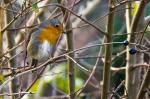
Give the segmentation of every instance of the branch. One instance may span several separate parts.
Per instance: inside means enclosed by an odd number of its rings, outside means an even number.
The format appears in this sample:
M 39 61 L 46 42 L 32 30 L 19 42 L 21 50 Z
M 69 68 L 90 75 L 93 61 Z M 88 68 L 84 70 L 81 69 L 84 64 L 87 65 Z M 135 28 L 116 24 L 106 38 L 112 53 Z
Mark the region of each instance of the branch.
M 106 56 L 105 58 L 103 70 L 103 84 L 102 88 L 101 99 L 106 99 L 108 98 L 108 94 L 110 83 L 110 73 L 111 61 L 112 49 L 112 45 L 106 45 L 105 48 L 105 56 Z M 114 13 L 113 13 L 109 14 L 108 18 L 107 33 L 108 33 L 106 37 L 106 42 L 108 43 L 112 42 L 113 25 L 113 19 Z M 114 8 L 112 8 L 113 2 L 113 0 L 109 0 L 109 2 L 108 6 L 109 12 L 115 11 L 114 10 Z
M 125 81 L 123 80 L 115 90 L 111 96 L 110 95 L 110 99 L 113 99 L 113 97 L 116 93 L 117 95 L 117 91 L 122 87 L 123 84 L 124 86 Z
M 136 47 L 133 45 L 129 45 L 131 46 L 127 46 L 126 61 L 127 59 L 126 66 L 126 78 L 125 82 L 128 94 L 128 97 L 127 95 L 126 99 L 130 99 L 136 96 L 137 92 L 136 91 L 138 90 L 134 90 L 139 86 L 136 83 L 138 79 L 137 80 L 136 75 L 137 77 L 136 72 L 139 70 L 133 71 L 130 70 L 130 66 L 136 64 L 136 55 L 129 55 L 131 54 L 127 51 L 131 48 L 132 48 Z M 127 38 L 130 43 L 135 43 L 136 41 L 136 37 L 135 33 L 137 30 L 140 22 L 143 20 L 144 23 L 143 17 L 144 9 L 146 5 L 147 1 L 146 3 L 146 0 L 141 0 L 138 8 L 134 16 L 133 17 L 132 21 L 130 20 L 129 24 L 127 24 L 127 26 L 129 25 L 128 32 L 131 32 L 131 35 L 127 35 L 129 36 Z M 130 10 L 129 15 L 130 13 L 129 19 L 131 19 L 131 12 Z
M 57 4 L 53 3 L 55 4 L 50 4 L 43 6 L 43 7 L 50 6 L 57 6 L 65 9 L 75 16 L 77 17 L 86 23 L 90 25 L 96 29 L 97 30 L 104 35 L 108 35 L 107 34 L 95 25 L 83 18 L 79 15 L 78 15 L 74 12 L 66 7 L 63 6 L 59 4 Z M 41 7 L 41 8 L 42 8 L 42 7 Z
M 100 58 L 97 58 L 96 62 L 92 70 L 92 71 L 89 76 L 82 88 L 79 90 L 78 91 L 76 96 L 79 96 L 84 89 L 87 85 L 95 73 L 96 70 L 99 62 L 100 60 Z M 98 57 L 101 56 L 102 49 L 101 49 L 98 54 Z
M 150 76 L 150 64 L 147 69 L 147 71 L 144 77 L 144 79 L 139 90 L 138 95 L 137 93 L 136 99 L 142 99 L 143 98 L 145 93 L 143 91 L 144 88 L 148 87 L 148 86 L 150 83 L 150 78 L 149 80 Z

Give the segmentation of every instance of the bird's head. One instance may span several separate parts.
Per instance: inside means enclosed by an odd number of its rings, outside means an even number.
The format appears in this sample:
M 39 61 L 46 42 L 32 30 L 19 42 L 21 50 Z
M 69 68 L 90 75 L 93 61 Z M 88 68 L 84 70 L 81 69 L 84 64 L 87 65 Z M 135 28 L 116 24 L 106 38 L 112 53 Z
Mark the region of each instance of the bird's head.
M 63 31 L 63 25 L 59 20 L 55 19 L 49 19 L 45 21 L 40 25 L 40 28 L 45 29 L 50 29 L 48 30 L 51 31 L 56 35 L 60 35 Z M 50 33 L 50 32 L 49 32 L 49 33 Z
M 62 22 L 60 22 L 56 19 L 49 19 L 45 21 L 39 26 L 39 27 L 41 31 L 39 37 L 40 41 L 44 42 L 42 41 L 46 40 L 50 42 L 50 43 L 55 44 L 58 38 L 61 34 L 62 32 L 63 34 L 63 24 L 60 23 Z

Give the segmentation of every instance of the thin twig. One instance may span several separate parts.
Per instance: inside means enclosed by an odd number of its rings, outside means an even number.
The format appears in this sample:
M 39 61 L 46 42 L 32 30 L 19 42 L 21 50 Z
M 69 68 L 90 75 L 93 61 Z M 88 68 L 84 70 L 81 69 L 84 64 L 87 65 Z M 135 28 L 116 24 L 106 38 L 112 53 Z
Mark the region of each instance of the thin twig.
M 35 94 L 31 92 L 20 92 L 18 93 L 10 93 L 12 94 L 6 93 L 0 94 L 0 96 L 12 96 L 22 94 Z
M 77 91 L 76 94 L 77 92 L 76 96 L 79 96 L 87 85 L 95 73 L 97 67 L 100 60 L 100 58 L 97 58 L 97 59 L 91 73 L 90 74 L 88 78 L 82 88 Z M 99 50 L 98 56 L 101 56 L 102 50 L 104 48 L 100 47 L 102 48 Z M 105 37 L 104 36 L 104 40 L 103 43 L 105 41 Z
M 147 72 L 146 72 L 143 80 L 140 88 L 138 93 L 136 97 L 136 99 L 142 99 L 143 98 L 145 93 L 144 94 L 143 90 L 146 86 L 147 88 L 150 82 L 150 78 L 149 80 L 150 76 L 150 64 L 147 69 Z
M 50 4 L 40 7 L 43 8 L 41 7 L 52 6 L 57 6 L 65 9 L 75 16 L 79 18 L 80 19 L 93 27 L 99 31 L 100 31 L 100 33 L 104 34 L 102 35 L 107 35 L 107 34 L 95 25 L 85 19 L 78 15 L 74 12 L 66 7 L 63 6 L 59 4 L 53 3 L 54 4 Z
M 76 65 L 77 63 L 77 65 L 80 69 L 84 69 L 82 70 L 89 72 L 88 68 L 87 70 L 84 66 L 82 66 L 70 56 L 66 55 L 65 56 L 72 60 Z
M 123 80 L 115 90 L 114 92 L 113 90 L 113 93 L 110 97 L 110 99 L 113 99 L 113 97 L 122 86 L 123 84 L 124 86 L 125 81 Z

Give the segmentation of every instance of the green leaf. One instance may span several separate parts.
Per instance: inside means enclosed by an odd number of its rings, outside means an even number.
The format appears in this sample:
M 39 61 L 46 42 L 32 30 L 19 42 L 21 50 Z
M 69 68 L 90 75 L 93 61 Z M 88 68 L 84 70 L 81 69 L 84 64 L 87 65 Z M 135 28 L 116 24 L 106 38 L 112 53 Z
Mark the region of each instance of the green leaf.
M 58 88 L 62 91 L 66 93 L 68 93 L 68 85 L 69 87 L 68 81 L 68 77 L 67 79 L 66 75 L 60 75 L 58 76 L 57 76 L 56 80 L 55 78 L 57 88 Z M 80 89 L 84 84 L 84 82 L 81 78 L 77 77 L 76 76 L 75 81 L 76 84 L 75 89 L 76 91 Z
M 0 84 L 2 84 L 3 83 L 5 79 L 3 75 L 0 73 Z M 0 99 L 3 99 L 3 96 L 0 96 Z
M 32 10 L 36 12 L 37 14 L 39 12 L 39 8 L 37 4 L 38 3 L 34 3 L 33 5 L 32 3 Z
M 29 92 L 36 93 L 38 91 L 39 87 L 40 79 L 38 79 L 30 89 Z
M 57 0 L 58 3 L 61 3 L 62 0 Z
M 4 81 L 4 77 L 1 73 L 0 75 L 0 83 L 3 83 Z
M 133 6 L 132 12 L 132 16 L 134 16 L 135 15 L 139 5 L 139 1 L 135 1 L 132 6 Z
M 68 85 L 68 80 L 66 76 L 66 75 L 61 76 L 60 74 L 59 76 L 57 76 L 56 80 L 55 78 L 57 88 L 58 88 L 62 91 L 66 93 L 68 93 L 68 87 L 69 83 Z

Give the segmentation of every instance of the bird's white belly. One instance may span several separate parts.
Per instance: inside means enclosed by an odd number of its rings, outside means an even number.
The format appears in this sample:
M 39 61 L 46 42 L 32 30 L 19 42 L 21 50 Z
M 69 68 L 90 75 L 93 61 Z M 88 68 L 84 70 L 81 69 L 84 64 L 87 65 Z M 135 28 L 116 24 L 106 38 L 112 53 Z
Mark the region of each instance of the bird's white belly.
M 39 52 L 38 56 L 38 59 L 45 59 L 51 56 L 52 49 L 52 45 L 47 41 L 44 41 L 43 44 L 42 43 L 39 47 L 38 54 Z

